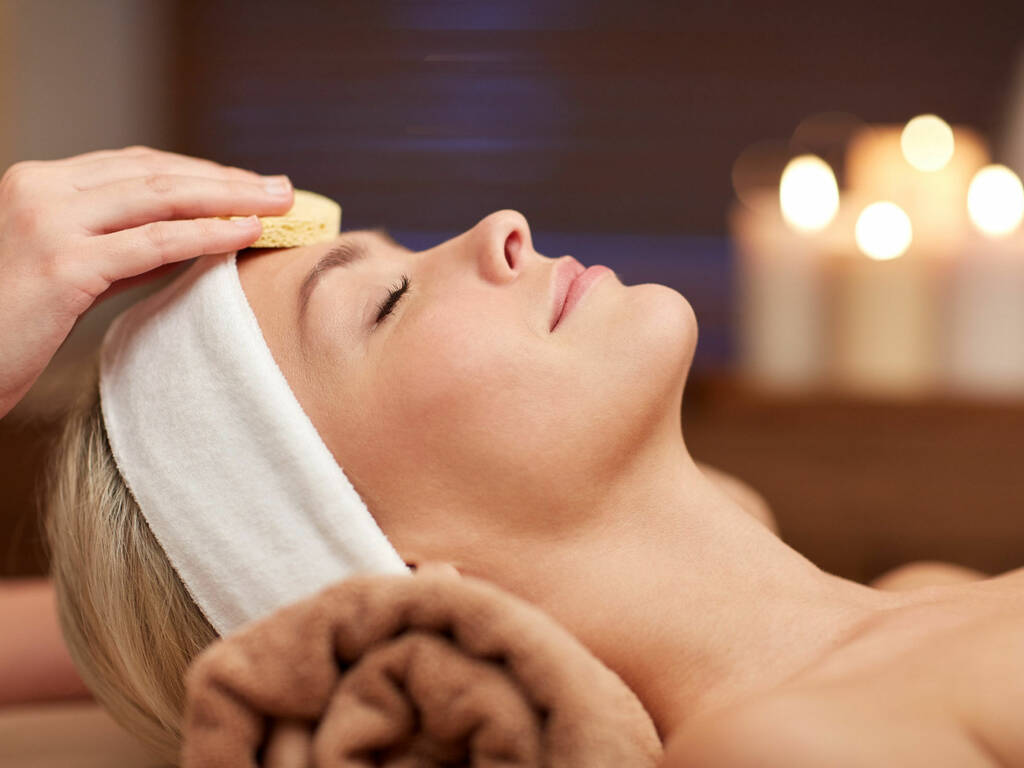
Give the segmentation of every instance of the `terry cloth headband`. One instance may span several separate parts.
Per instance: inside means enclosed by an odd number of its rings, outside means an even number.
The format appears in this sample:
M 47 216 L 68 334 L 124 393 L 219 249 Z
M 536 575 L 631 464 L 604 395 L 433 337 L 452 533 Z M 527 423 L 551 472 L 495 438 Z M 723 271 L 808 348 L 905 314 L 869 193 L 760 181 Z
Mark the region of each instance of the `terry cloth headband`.
M 112 323 L 101 342 L 99 386 L 103 419 L 116 465 L 152 531 L 198 607 L 221 635 L 357 572 L 412 573 L 373 518 L 301 406 L 272 355 L 241 286 L 234 252 L 200 257 L 169 285 L 125 310 Z

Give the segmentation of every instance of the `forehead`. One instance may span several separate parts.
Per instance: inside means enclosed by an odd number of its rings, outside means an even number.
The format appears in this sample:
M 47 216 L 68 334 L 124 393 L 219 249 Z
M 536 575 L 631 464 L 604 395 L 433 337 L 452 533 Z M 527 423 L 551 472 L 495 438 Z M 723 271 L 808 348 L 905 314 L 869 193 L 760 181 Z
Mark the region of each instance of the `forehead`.
M 273 274 L 273 282 L 279 282 L 282 277 L 293 274 L 298 275 L 303 269 L 308 270 L 319 257 L 343 239 L 344 235 L 339 236 L 323 243 L 285 248 L 250 248 L 239 251 L 236 260 L 240 276 L 245 273 L 254 279 L 258 276 L 262 278 Z
M 318 260 L 341 240 L 340 236 L 324 243 L 288 248 L 271 248 L 249 249 L 239 252 L 236 261 L 243 291 L 272 354 L 293 387 L 299 383 L 293 378 L 309 368 L 304 356 L 296 313 L 296 299 L 302 280 Z
M 316 262 L 303 279 L 298 294 L 298 314 L 301 323 L 312 294 L 327 271 L 347 268 L 366 259 L 383 248 L 401 247 L 383 227 L 371 230 L 359 230 L 351 232 L 337 238 L 332 246 Z
M 270 290 L 295 296 L 319 262 L 342 246 L 355 243 L 365 243 L 372 252 L 383 248 L 387 242 L 395 242 L 385 230 L 352 230 L 341 234 L 325 242 L 288 248 L 260 248 L 246 249 L 238 252 L 237 261 L 239 273 L 247 293 L 251 289 L 255 292 Z
M 301 301 L 304 285 L 307 298 L 314 294 L 317 282 L 330 279 L 332 273 L 356 271 L 363 264 L 377 263 L 377 258 L 353 259 L 351 253 L 365 248 L 365 253 L 375 255 L 402 247 L 384 229 L 368 230 L 364 229 L 345 232 L 326 242 L 291 248 L 263 248 L 240 251 L 237 259 L 238 271 L 244 292 L 266 336 L 271 335 L 281 339 L 302 342 L 304 322 L 300 314 Z

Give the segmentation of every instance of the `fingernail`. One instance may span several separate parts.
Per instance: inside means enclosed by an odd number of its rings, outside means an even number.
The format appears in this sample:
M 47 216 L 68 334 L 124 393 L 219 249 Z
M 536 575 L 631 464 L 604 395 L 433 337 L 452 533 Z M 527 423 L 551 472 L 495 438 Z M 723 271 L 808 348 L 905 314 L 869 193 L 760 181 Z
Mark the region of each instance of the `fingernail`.
M 264 182 L 264 187 L 267 193 L 274 195 L 286 195 L 290 190 L 290 184 L 287 176 L 280 176 L 272 177 Z
M 242 228 L 251 228 L 253 224 L 257 221 L 257 215 L 251 215 L 241 219 L 236 219 L 232 222 Z

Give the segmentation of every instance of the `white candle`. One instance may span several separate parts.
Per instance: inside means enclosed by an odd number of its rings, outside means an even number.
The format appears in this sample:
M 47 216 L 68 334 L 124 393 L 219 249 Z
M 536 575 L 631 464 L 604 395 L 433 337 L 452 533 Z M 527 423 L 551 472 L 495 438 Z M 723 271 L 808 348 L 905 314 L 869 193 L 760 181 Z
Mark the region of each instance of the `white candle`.
M 833 260 L 834 304 L 834 341 L 830 366 L 832 382 L 835 388 L 873 395 L 912 395 L 935 387 L 939 372 L 941 329 L 938 320 L 941 297 L 942 278 L 947 260 L 928 255 L 914 245 L 908 217 L 894 204 L 858 206 L 856 229 L 858 249 L 844 251 Z
M 947 364 L 949 383 L 952 389 L 973 394 L 1024 397 L 1024 230 L 1019 226 L 1024 212 L 1024 189 L 1015 174 L 1003 166 L 990 166 L 979 173 L 972 182 L 967 197 L 968 207 L 974 227 L 962 254 L 956 261 L 949 289 L 948 337 L 949 341 Z
M 801 390 L 822 385 L 827 375 L 828 303 L 826 256 L 835 237 L 834 223 L 819 231 L 798 231 L 783 219 L 777 194 L 767 191 L 755 198 L 754 208 L 735 203 L 729 215 L 736 256 L 736 322 L 740 372 L 753 383 L 772 390 Z
M 950 344 L 945 362 L 950 388 L 970 394 L 1015 395 L 1024 397 L 1024 232 L 1019 231 L 1011 237 L 995 239 L 976 233 L 970 239 L 963 255 L 956 260 L 949 289 L 948 337 Z

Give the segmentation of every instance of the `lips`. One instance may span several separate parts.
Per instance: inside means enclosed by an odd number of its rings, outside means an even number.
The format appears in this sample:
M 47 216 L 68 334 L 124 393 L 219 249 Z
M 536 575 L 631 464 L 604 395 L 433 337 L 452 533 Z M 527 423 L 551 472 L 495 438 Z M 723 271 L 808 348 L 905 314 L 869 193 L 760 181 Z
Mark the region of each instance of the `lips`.
M 592 265 L 577 274 L 572 278 L 560 299 L 555 302 L 554 306 L 562 304 L 550 328 L 551 333 L 574 308 L 594 283 L 609 275 L 615 276 L 615 272 L 607 266 L 601 265 Z M 561 291 L 562 281 L 570 269 L 564 268 L 565 274 L 560 272 L 556 273 L 556 283 Z
M 555 270 L 553 296 L 549 327 L 549 332 L 553 331 L 559 320 L 566 302 L 570 287 L 576 278 L 584 272 L 586 268 L 572 256 L 567 256 L 557 264 Z

